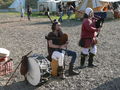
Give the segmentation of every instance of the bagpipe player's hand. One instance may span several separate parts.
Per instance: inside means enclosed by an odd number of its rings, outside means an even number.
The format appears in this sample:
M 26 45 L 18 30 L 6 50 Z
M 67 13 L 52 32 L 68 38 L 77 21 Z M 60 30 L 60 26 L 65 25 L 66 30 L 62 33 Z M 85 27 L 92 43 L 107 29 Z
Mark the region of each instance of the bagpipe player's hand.
M 101 27 L 97 29 L 97 32 L 100 32 L 101 28 Z

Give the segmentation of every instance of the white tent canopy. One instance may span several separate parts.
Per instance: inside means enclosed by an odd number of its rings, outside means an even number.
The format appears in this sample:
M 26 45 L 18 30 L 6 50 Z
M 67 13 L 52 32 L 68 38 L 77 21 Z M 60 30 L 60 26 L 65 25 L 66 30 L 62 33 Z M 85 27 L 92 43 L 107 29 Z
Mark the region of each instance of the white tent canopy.
M 92 8 L 96 8 L 102 6 L 102 4 L 98 1 L 100 0 L 91 0 L 92 6 L 91 4 Z M 89 0 L 84 0 L 82 5 L 80 9 L 80 10 L 84 10 L 83 11 L 88 7 L 88 3 L 90 3 Z
M 56 8 L 57 6 L 56 7 L 57 3 L 58 3 L 62 0 L 56 0 L 58 1 L 52 0 L 38 0 L 38 11 L 41 10 L 43 10 L 44 7 L 49 7 L 49 10 L 52 11 L 56 11 Z
M 25 8 L 25 0 L 15 0 L 10 6 L 9 8 L 15 9 L 15 10 L 20 12 L 22 11 L 20 10 Z
M 38 2 L 51 2 L 55 0 L 53 0 L 38 0 Z
M 59 3 L 63 2 L 67 3 L 65 2 L 77 2 L 79 0 L 38 0 L 38 11 L 40 11 L 41 9 L 41 12 L 43 7 L 49 7 L 50 11 L 55 11 L 56 12 L 58 8 L 57 8 Z
M 70 2 L 79 1 L 77 0 L 61 0 L 59 1 L 66 2 Z
M 102 2 L 116 2 L 120 1 L 120 0 L 99 0 Z

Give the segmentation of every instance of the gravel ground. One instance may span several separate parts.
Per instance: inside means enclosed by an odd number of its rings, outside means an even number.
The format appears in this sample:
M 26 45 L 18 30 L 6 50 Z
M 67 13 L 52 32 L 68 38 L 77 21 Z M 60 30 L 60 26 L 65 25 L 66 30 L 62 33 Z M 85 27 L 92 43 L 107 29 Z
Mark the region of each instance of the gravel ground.
M 89 68 L 87 67 L 83 69 L 76 69 L 79 65 L 80 61 L 80 55 L 81 49 L 77 44 L 79 40 L 79 36 L 81 27 L 81 23 L 80 21 L 70 20 L 71 21 L 67 20 L 66 21 L 62 23 L 63 29 L 64 32 L 68 34 L 69 38 L 69 43 L 68 48 L 77 52 L 77 57 L 78 55 L 75 65 L 75 70 L 79 72 L 80 72 L 80 74 L 76 76 L 72 76 L 68 77 L 64 80 L 51 79 L 50 81 L 40 86 L 35 87 L 29 84 L 26 84 L 23 80 L 23 76 L 20 75 L 19 70 L 15 73 L 14 77 L 10 82 L 8 86 L 4 86 L 10 75 L 0 77 L 0 90 L 120 90 L 120 84 L 119 86 L 120 80 L 120 29 L 120 20 L 110 20 L 105 22 L 101 32 L 99 36 L 98 52 L 95 58 L 95 59 L 94 63 L 99 66 L 93 68 Z M 17 68 L 16 67 L 20 61 L 22 56 L 26 54 L 30 51 L 33 51 L 33 53 L 37 53 L 42 54 L 47 57 L 47 44 L 45 39 L 44 38 L 46 34 L 50 31 L 51 31 L 51 24 L 48 19 L 36 18 L 32 18 L 32 21 L 26 21 L 28 20 L 20 21 L 20 20 L 19 16 L 14 15 L 10 16 L 4 14 L 0 14 L 0 46 L 1 48 L 5 48 L 11 51 L 10 58 L 14 59 L 14 68 Z M 66 61 L 67 65 L 70 61 L 70 58 L 66 57 Z M 66 71 L 68 68 L 68 66 L 66 66 Z

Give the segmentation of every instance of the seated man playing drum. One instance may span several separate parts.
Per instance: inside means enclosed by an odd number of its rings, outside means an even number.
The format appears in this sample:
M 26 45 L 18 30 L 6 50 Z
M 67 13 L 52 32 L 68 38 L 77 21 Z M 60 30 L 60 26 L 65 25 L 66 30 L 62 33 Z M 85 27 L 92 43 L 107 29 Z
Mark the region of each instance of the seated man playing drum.
M 69 68 L 69 75 L 74 75 L 79 74 L 73 71 L 73 66 L 76 59 L 76 52 L 69 50 L 64 49 L 67 47 L 68 41 L 64 42 L 66 43 L 61 44 L 61 39 L 59 39 L 63 36 L 63 32 L 61 30 L 61 26 L 59 22 L 55 21 L 54 22 L 52 25 L 52 32 L 49 32 L 48 37 L 47 35 L 48 45 L 48 50 L 49 56 L 50 56 L 52 60 L 51 62 L 52 72 L 51 71 L 52 76 L 58 76 L 60 74 L 60 77 L 64 78 L 63 69 L 63 63 L 65 52 L 68 56 L 72 56 L 71 63 L 70 61 Z M 59 72 L 59 74 L 57 73 Z M 57 71 L 58 69 L 58 72 Z

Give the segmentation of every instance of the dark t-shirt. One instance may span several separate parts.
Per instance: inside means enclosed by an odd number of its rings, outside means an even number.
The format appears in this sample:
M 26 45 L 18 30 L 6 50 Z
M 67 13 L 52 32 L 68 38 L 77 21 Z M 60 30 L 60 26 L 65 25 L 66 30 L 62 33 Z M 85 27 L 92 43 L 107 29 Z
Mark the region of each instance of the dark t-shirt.
M 53 32 L 50 32 L 47 37 L 48 42 L 50 40 L 52 40 L 52 43 L 56 45 L 60 45 L 60 37 L 64 34 L 61 32 L 59 32 L 57 37 Z M 58 51 L 61 52 L 61 49 L 57 48 L 53 48 L 49 47 L 49 44 L 48 47 L 48 52 L 50 59 L 51 57 L 51 56 L 54 51 Z

